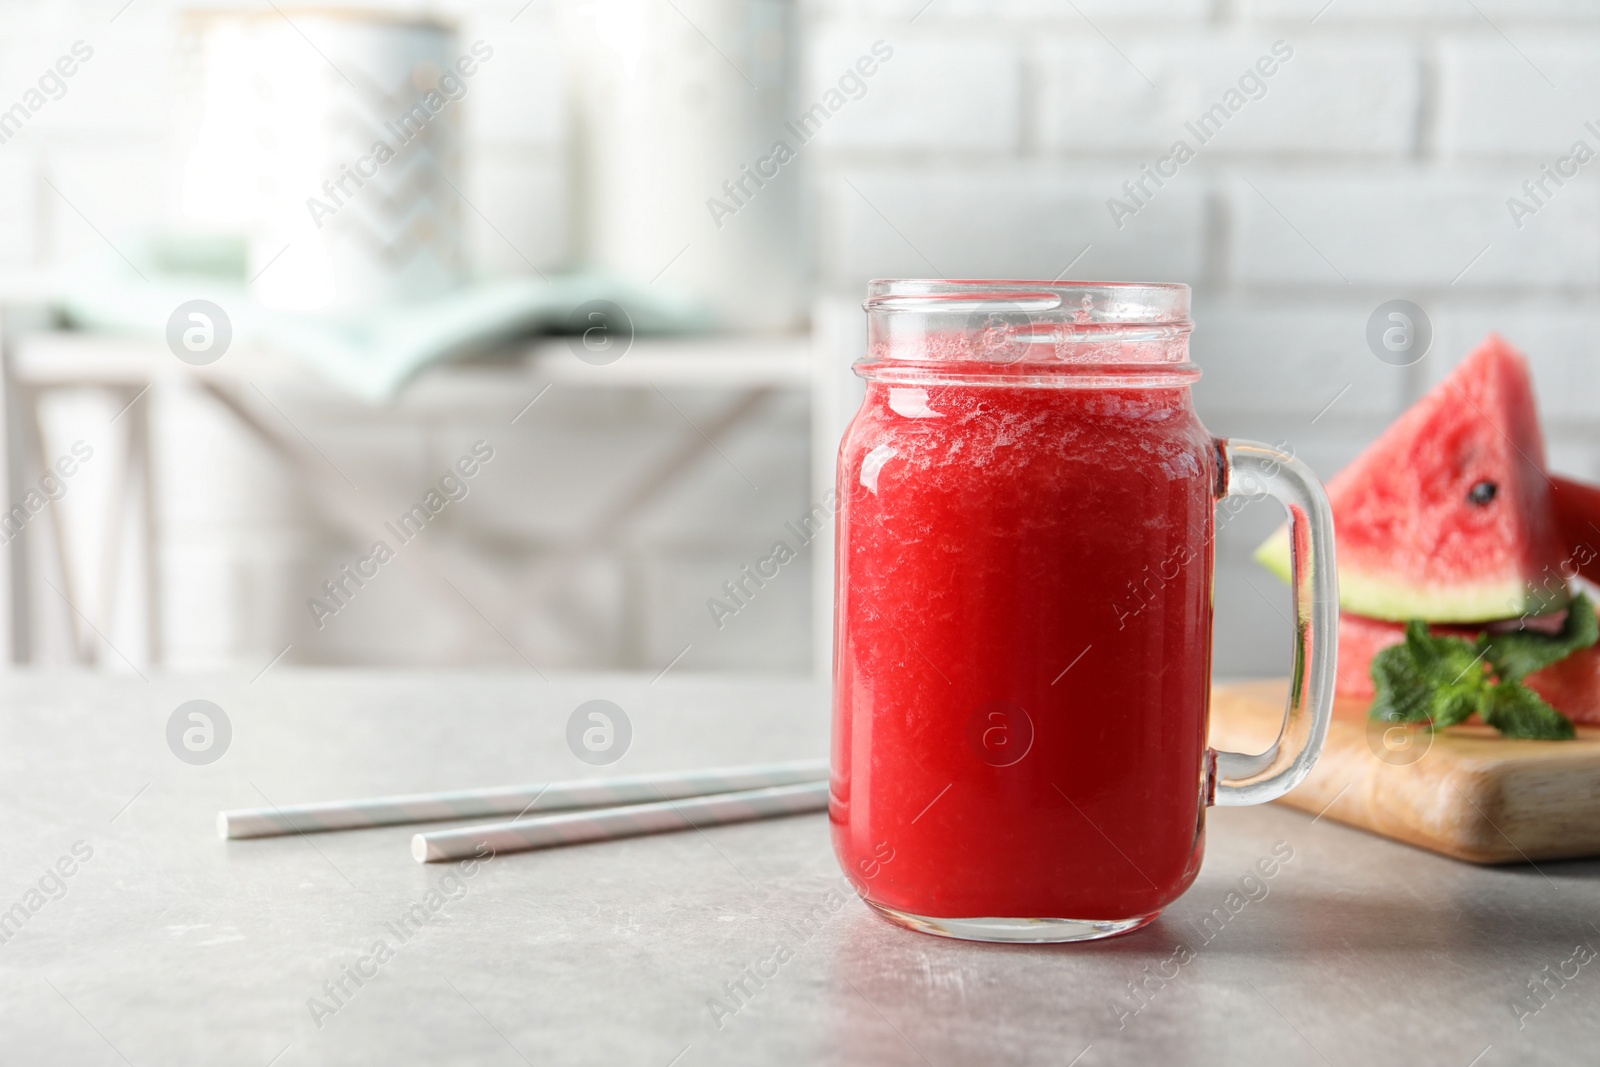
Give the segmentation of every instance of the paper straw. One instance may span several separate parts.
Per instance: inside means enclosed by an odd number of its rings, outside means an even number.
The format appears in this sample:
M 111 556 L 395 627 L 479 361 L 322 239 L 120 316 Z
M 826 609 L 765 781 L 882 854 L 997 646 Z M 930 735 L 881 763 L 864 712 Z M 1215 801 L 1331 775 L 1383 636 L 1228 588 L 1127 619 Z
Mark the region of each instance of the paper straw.
M 603 778 L 581 779 L 520 786 L 225 811 L 218 813 L 218 833 L 226 840 L 492 816 L 521 816 L 527 812 L 615 806 L 818 781 L 828 777 L 827 760 L 809 760 Z
M 498 854 L 680 830 L 823 810 L 828 806 L 828 781 L 818 781 L 678 800 L 578 812 L 414 835 L 411 848 L 417 862 L 437 862 L 480 856 L 485 845 Z

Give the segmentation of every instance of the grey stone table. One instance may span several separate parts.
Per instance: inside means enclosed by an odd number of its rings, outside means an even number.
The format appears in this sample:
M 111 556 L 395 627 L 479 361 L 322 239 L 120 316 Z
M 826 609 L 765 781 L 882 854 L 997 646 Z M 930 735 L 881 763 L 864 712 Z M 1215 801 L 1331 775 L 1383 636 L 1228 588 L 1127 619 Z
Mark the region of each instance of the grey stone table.
M 465 876 L 409 858 L 409 829 L 222 843 L 213 829 L 218 809 L 595 774 L 566 748 L 566 719 L 581 701 L 608 698 L 629 712 L 635 736 L 615 770 L 638 771 L 824 754 L 825 694 L 811 682 L 600 676 L 542 680 L 530 674 L 273 673 L 261 679 L 130 680 L 22 674 L 0 679 L 0 1062 L 8 1064 L 578 1064 L 694 1067 L 703 1064 L 1255 1064 L 1556 1064 L 1600 1062 L 1600 916 L 1600 863 L 1481 870 L 1275 807 L 1211 812 L 1209 850 L 1199 881 L 1161 920 L 1137 934 L 1088 946 L 993 946 L 945 941 L 891 927 L 841 890 L 822 815 L 495 858 Z M 184 764 L 167 747 L 166 723 L 178 704 L 201 697 L 225 709 L 233 729 L 226 755 L 206 766 Z M 777 972 L 739 998 L 727 991 L 747 968 L 782 955 Z M 436 891 L 442 900 L 427 927 L 406 929 L 400 918 Z M 1293 853 L 1270 880 L 1243 880 L 1273 850 Z M 357 987 L 344 968 L 370 975 Z

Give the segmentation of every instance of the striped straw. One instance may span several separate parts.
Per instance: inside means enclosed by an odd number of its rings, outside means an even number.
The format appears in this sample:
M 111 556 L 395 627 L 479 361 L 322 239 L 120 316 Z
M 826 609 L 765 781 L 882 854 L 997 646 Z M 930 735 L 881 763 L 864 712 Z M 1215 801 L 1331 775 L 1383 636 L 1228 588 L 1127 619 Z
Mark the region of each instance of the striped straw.
M 493 816 L 521 816 L 536 808 L 542 811 L 606 807 L 821 781 L 828 776 L 827 759 L 810 760 L 604 778 L 570 780 L 531 785 L 260 808 L 218 812 L 218 834 L 226 840 Z
M 828 782 L 819 781 L 685 799 L 539 817 L 523 820 L 414 835 L 410 851 L 417 862 L 438 862 L 477 856 L 485 845 L 498 854 L 681 830 L 823 810 L 828 806 Z

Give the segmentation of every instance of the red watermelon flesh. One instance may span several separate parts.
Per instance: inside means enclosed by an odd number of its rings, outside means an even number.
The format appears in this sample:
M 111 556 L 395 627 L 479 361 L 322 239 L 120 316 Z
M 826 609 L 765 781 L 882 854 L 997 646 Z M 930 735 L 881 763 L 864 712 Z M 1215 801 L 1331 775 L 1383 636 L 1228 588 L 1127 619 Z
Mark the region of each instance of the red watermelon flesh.
M 1550 479 L 1551 497 L 1564 556 L 1560 574 L 1567 579 L 1579 575 L 1592 582 L 1600 585 L 1600 488 L 1552 475 Z
M 1405 624 L 1342 613 L 1340 617 L 1337 680 L 1338 695 L 1361 703 L 1344 707 L 1364 716 L 1375 691 L 1370 671 L 1371 660 L 1379 651 L 1404 640 Z M 1576 723 L 1600 725 L 1600 644 L 1580 650 L 1526 678 L 1524 682 Z M 1469 627 L 1442 625 L 1429 628 L 1437 636 L 1456 636 L 1471 641 L 1482 631 Z M 1535 620 L 1535 627 L 1553 632 L 1560 628 L 1560 614 Z
M 1525 683 L 1537 692 L 1552 706 L 1565 713 L 1574 723 L 1600 725 L 1600 644 L 1576 652 L 1527 678 Z
M 1532 384 L 1525 358 L 1497 335 L 1490 335 L 1462 364 L 1405 413 L 1327 486 L 1335 523 L 1341 608 L 1374 619 L 1475 622 L 1549 612 L 1563 607 L 1569 598 L 1564 581 L 1555 580 L 1563 555 L 1555 523 Z M 1289 555 L 1286 532 L 1282 530 L 1258 549 L 1257 558 L 1287 579 Z

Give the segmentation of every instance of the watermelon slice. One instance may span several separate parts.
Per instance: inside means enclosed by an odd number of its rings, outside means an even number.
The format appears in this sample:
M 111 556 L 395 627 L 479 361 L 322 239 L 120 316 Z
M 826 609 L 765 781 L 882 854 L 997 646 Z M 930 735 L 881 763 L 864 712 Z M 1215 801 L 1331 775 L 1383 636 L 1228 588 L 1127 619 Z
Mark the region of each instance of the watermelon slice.
M 1359 712 L 1363 717 L 1375 691 L 1370 669 L 1372 660 L 1380 650 L 1404 641 L 1405 625 L 1344 613 L 1340 618 L 1338 643 L 1337 694 L 1360 703 Z M 1600 725 L 1600 644 L 1578 651 L 1526 678 L 1525 683 L 1576 724 Z M 1429 627 L 1436 636 L 1454 636 L 1473 641 L 1482 630 L 1469 627 L 1443 625 Z M 1539 629 L 1559 629 L 1559 615 L 1536 620 Z
M 1600 488 L 1553 475 L 1550 479 L 1551 496 L 1561 543 L 1564 551 L 1562 574 L 1569 578 L 1576 574 L 1600 586 Z
M 1563 555 L 1555 523 L 1532 384 L 1525 358 L 1497 335 L 1491 335 L 1458 368 L 1406 412 L 1328 485 L 1336 532 L 1341 607 L 1348 612 L 1384 620 L 1426 619 L 1432 622 L 1477 622 L 1554 611 L 1566 605 L 1570 595 L 1559 575 Z M 1256 558 L 1288 581 L 1289 551 L 1286 531 L 1281 529 L 1258 550 Z

